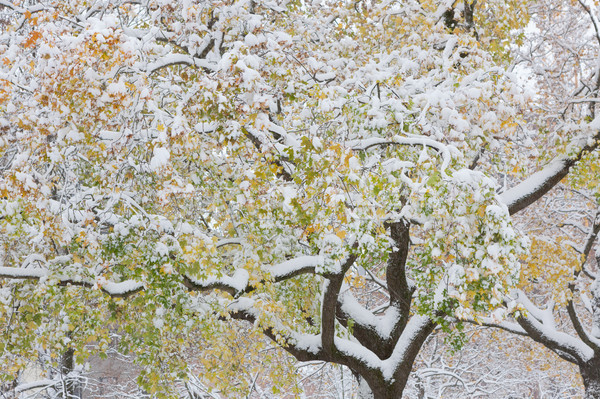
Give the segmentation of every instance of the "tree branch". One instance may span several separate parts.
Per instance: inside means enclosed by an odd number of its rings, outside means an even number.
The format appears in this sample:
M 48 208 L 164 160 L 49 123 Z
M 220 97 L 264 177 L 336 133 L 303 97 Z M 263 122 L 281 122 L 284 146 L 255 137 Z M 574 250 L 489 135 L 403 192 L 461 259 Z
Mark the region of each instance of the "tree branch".
M 567 304 L 567 312 L 575 330 L 582 341 L 597 352 L 600 352 L 600 346 L 598 342 L 591 337 L 589 335 L 578 317 L 574 304 L 573 299 L 575 292 L 575 280 L 584 269 L 584 266 L 587 261 L 590 252 L 600 230 L 600 224 L 595 220 L 592 228 L 587 238 L 583 251 L 583 261 L 580 268 L 574 271 L 574 281 L 569 283 L 568 287 L 572 295 Z M 598 211 L 594 218 L 598 220 Z
M 397 338 L 407 323 L 410 311 L 413 291 L 409 286 L 405 270 L 410 244 L 410 224 L 405 221 L 401 221 L 387 224 L 390 229 L 390 235 L 394 243 L 394 247 L 390 254 L 386 272 L 386 279 L 388 288 L 390 295 L 390 305 L 398 308 L 400 312 L 400 316 L 393 335 Z
M 355 255 L 350 255 L 341 267 L 340 273 L 337 273 L 328 277 L 322 302 L 321 323 L 322 345 L 324 351 L 329 354 L 333 353 L 335 347 L 334 344 L 335 332 L 336 310 L 338 298 L 345 274 L 358 257 Z
M 517 319 L 519 324 L 527 333 L 529 337 L 549 348 L 562 358 L 572 363 L 578 364 L 582 364 L 592 358 L 593 354 L 593 350 L 580 341 L 570 335 L 553 330 L 549 333 L 544 330 L 544 325 L 537 320 L 526 316 L 522 316 Z
M 585 153 L 593 151 L 597 149 L 600 141 L 600 132 L 599 132 L 586 141 L 573 156 L 559 157 L 556 158 L 541 170 L 532 175 L 504 193 L 500 195 L 501 200 L 507 205 L 510 214 L 512 215 L 532 204 L 548 192 L 565 177 L 567 176 L 573 166 L 582 158 Z
M 232 277 L 226 276 L 218 278 L 212 276 L 202 279 L 197 279 L 188 275 L 182 274 L 183 282 L 184 286 L 191 291 L 207 291 L 217 289 L 228 293 L 235 298 L 252 291 L 256 288 L 249 284 L 249 277 L 246 271 L 242 269 L 238 269 Z M 262 279 L 258 285 L 266 283 L 269 281 L 276 283 L 284 281 L 302 274 L 315 274 L 315 268 L 322 263 L 322 258 L 318 256 L 302 256 L 286 261 L 271 267 L 266 270 L 270 275 L 270 279 Z
M 109 296 L 114 297 L 126 298 L 144 289 L 143 284 L 132 280 L 127 280 L 119 283 L 109 282 L 102 284 L 88 280 L 73 278 L 75 277 L 57 276 L 52 275 L 47 269 L 28 269 L 8 267 L 0 267 L 0 278 L 16 280 L 29 280 L 52 279 L 57 279 L 60 286 L 79 286 L 87 288 L 92 288 L 97 287 Z

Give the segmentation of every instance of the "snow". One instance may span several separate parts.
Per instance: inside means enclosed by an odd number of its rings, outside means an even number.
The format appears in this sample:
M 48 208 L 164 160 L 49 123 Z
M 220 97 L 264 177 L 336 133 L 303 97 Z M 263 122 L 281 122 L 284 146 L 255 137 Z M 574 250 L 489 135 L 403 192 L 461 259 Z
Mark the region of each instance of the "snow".
M 169 252 L 167 245 L 161 242 L 158 242 L 155 247 L 155 251 L 161 256 L 168 256 Z
M 241 240 L 237 238 L 231 238 L 227 239 L 222 239 L 218 241 L 217 242 L 215 245 L 217 248 L 228 245 L 241 245 Z
M 117 131 L 102 130 L 99 134 L 100 139 L 105 141 L 112 142 L 119 140 L 123 135 L 121 132 Z
M 257 36 L 251 33 L 248 33 L 245 37 L 244 39 L 245 45 L 250 47 L 258 45 L 261 42 Z
M 270 273 L 274 279 L 284 278 L 302 270 L 308 268 L 315 268 L 324 264 L 324 258 L 321 256 L 303 256 L 280 263 L 267 269 Z
M 297 191 L 294 187 L 288 186 L 282 186 L 284 187 L 280 187 L 280 191 L 283 197 L 283 206 L 284 210 L 291 212 L 293 210 L 291 202 L 293 199 L 297 197 Z
M 402 136 L 397 135 L 391 140 L 379 137 L 375 137 L 359 140 L 352 140 L 346 143 L 354 150 L 366 150 L 374 146 L 383 145 L 409 145 L 416 146 L 420 145 L 426 147 L 434 148 L 441 156 L 442 160 L 442 164 L 439 171 L 445 176 L 445 171 L 448 167 L 451 161 L 451 152 L 453 148 L 430 138 L 425 136 L 410 135 Z
M 407 324 L 390 357 L 384 361 L 383 360 L 382 369 L 384 378 L 392 381 L 394 372 L 396 371 L 398 366 L 404 359 L 408 350 L 415 340 L 418 334 L 431 322 L 428 317 L 419 315 L 414 315 Z
M 210 276 L 203 278 L 198 279 L 188 276 L 189 279 L 195 284 L 201 286 L 223 286 L 233 288 L 237 292 L 243 291 L 248 285 L 249 278 L 249 274 L 247 270 L 243 269 L 237 269 L 232 276 L 226 276 L 219 278 L 214 276 Z
M 51 276 L 50 271 L 46 269 L 41 269 L 5 267 L 0 267 L 0 277 L 11 278 L 34 279 L 43 279 Z M 129 280 L 117 283 L 113 282 L 103 282 L 107 280 L 103 280 L 100 284 L 96 284 L 97 287 L 100 288 L 108 294 L 117 296 L 124 295 L 137 291 L 143 288 L 143 284 L 132 280 Z M 69 282 L 90 284 L 90 286 L 94 285 L 90 281 L 86 281 L 75 277 L 57 276 L 58 280 L 61 282 Z
M 155 147 L 153 151 L 153 155 L 150 161 L 150 170 L 155 171 L 167 165 L 170 158 L 170 154 L 169 150 L 163 147 Z
M 338 337 L 335 337 L 334 340 L 335 347 L 341 352 L 349 356 L 359 360 L 364 364 L 371 368 L 376 369 L 380 368 L 382 363 L 378 356 L 374 353 L 360 344 L 349 340 Z
M 34 269 L 26 268 L 28 269 L 9 267 L 0 267 L 0 277 L 11 278 L 39 278 L 46 277 L 50 274 L 47 270 L 43 269 Z
M 316 354 L 322 349 L 321 344 L 322 339 L 321 335 L 299 334 L 294 334 L 294 340 L 295 344 L 294 346 L 301 350 L 307 351 L 313 354 Z
M 190 65 L 211 70 L 216 70 L 215 66 L 206 60 L 189 56 L 184 54 L 170 54 L 154 62 L 149 64 L 144 68 L 139 65 L 140 69 L 145 69 L 149 75 L 150 74 L 158 70 L 167 66 L 181 64 Z
M 15 392 L 18 393 L 25 392 L 33 389 L 40 388 L 44 388 L 56 385 L 63 382 L 60 380 L 43 379 L 39 380 L 33 382 L 25 383 L 19 385 L 15 388 Z
M 350 318 L 359 324 L 372 329 L 376 331 L 378 335 L 384 339 L 388 339 L 392 331 L 400 316 L 395 308 L 391 308 L 384 316 L 376 316 L 370 311 L 361 305 L 348 290 L 341 295 L 340 299 L 342 311 L 346 313 Z

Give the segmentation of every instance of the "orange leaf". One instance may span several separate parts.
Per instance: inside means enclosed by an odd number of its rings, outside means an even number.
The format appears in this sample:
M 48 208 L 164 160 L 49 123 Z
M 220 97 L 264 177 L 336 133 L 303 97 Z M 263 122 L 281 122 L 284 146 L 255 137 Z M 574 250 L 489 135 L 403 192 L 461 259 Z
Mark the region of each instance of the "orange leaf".
M 34 46 L 38 39 L 42 37 L 42 35 L 41 33 L 37 31 L 32 31 L 26 41 L 23 43 L 23 47 L 27 48 L 32 47 Z

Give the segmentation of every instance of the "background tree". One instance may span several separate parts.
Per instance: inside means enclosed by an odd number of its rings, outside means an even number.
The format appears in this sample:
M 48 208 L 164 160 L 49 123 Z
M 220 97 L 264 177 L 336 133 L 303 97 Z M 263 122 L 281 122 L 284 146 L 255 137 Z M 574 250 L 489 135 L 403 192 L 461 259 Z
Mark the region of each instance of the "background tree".
M 436 327 L 447 329 L 454 320 L 504 316 L 504 300 L 516 284 L 527 242 L 512 226 L 510 215 L 532 205 L 598 145 L 594 122 L 585 121 L 573 130 L 585 136 L 583 141 L 565 140 L 565 154 L 502 196 L 499 176 L 509 176 L 525 155 L 509 154 L 531 135 L 519 114 L 528 100 L 515 76 L 508 72 L 511 44 L 520 44 L 519 30 L 527 21 L 525 3 L 501 1 L 473 2 L 420 1 L 343 3 L 252 1 L 20 2 L 0 1 L 7 27 L 0 35 L 0 117 L 2 164 L 0 183 L 1 277 L 2 363 L 6 376 L 14 376 L 41 347 L 59 355 L 71 350 L 79 364 L 90 354 L 89 342 L 104 352 L 110 343 L 110 325 L 122 328 L 121 349 L 133 353 L 142 367 L 140 381 L 149 392 L 169 396 L 168 382 L 187 378 L 187 353 L 197 348 L 191 334 L 208 343 L 197 356 L 207 369 L 219 363 L 221 373 L 203 373 L 208 385 L 234 396 L 248 388 L 231 382 L 242 357 L 231 344 L 237 331 L 232 319 L 250 322 L 249 336 L 263 334 L 299 360 L 332 362 L 346 366 L 362 380 L 361 390 L 378 398 L 401 396 L 421 345 Z M 270 369 L 274 392 L 293 377 L 285 360 Z M 264 340 L 247 341 L 243 358 L 260 357 Z M 448 26 L 444 14 L 452 8 L 456 24 Z M 362 300 L 362 294 L 376 288 L 373 300 Z
M 518 218 L 520 230 L 527 231 L 532 240 L 531 253 L 524 260 L 521 278 L 521 289 L 513 296 L 523 306 L 515 313 L 517 324 L 504 323 L 501 327 L 534 339 L 577 367 L 583 379 L 586 399 L 600 397 L 598 369 L 597 312 L 594 305 L 597 295 L 595 289 L 597 274 L 596 245 L 599 230 L 598 209 L 600 195 L 598 189 L 598 152 L 577 152 L 581 145 L 594 147 L 597 140 L 596 109 L 600 81 L 598 77 L 598 46 L 600 42 L 597 3 L 584 1 L 546 2 L 533 2 L 529 7 L 532 18 L 525 39 L 526 45 L 521 47 L 516 58 L 518 71 L 533 71 L 529 85 L 535 88 L 538 94 L 532 99 L 527 117 L 530 126 L 538 131 L 527 145 L 535 147 L 535 160 L 555 158 L 550 164 L 562 165 L 577 161 L 568 178 L 534 207 L 530 207 Z M 596 141 L 589 140 L 590 134 Z

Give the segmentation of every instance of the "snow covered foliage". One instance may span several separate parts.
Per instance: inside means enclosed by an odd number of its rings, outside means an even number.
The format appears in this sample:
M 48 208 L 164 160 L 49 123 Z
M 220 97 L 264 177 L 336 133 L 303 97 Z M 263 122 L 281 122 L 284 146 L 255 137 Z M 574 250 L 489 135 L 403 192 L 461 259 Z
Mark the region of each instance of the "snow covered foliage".
M 519 280 L 520 258 L 529 242 L 513 228 L 510 215 L 538 199 L 566 174 L 584 150 L 577 147 L 535 178 L 500 197 L 497 177 L 514 169 L 502 156 L 482 156 L 484 150 L 494 152 L 522 133 L 521 113 L 529 96 L 507 69 L 510 48 L 526 21 L 522 2 L 488 1 L 479 6 L 441 1 L 367 1 L 363 2 L 295 1 L 26 1 L 0 0 L 3 29 L 0 34 L 0 255 L 1 263 L 0 322 L 6 332 L 0 340 L 2 372 L 11 377 L 41 348 L 62 352 L 73 349 L 79 362 L 89 354 L 92 341 L 101 352 L 109 345 L 109 325 L 120 325 L 123 349 L 133 352 L 142 367 L 141 380 L 147 390 L 168 395 L 168 382 L 186 377 L 187 355 L 199 341 L 198 363 L 204 365 L 207 385 L 236 394 L 247 388 L 235 379 L 236 367 L 251 369 L 267 344 L 254 336 L 264 335 L 298 359 L 342 363 L 364 379 L 376 397 L 400 397 L 420 346 L 437 325 L 464 319 L 482 321 L 491 314 L 502 320 L 505 300 Z M 294 378 L 289 359 L 273 356 L 271 372 L 274 391 Z M 370 308 L 358 294 L 366 278 L 379 283 L 385 310 Z M 252 329 L 239 338 L 231 318 L 250 322 Z M 233 367 L 227 375 L 210 371 L 224 363 Z M 225 343 L 244 341 L 242 353 Z

